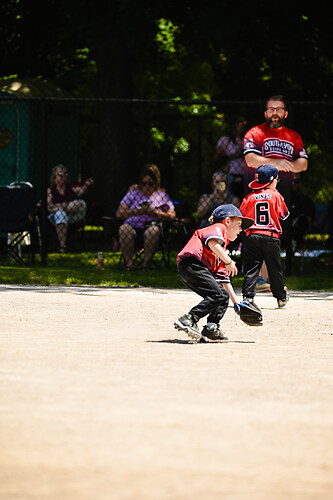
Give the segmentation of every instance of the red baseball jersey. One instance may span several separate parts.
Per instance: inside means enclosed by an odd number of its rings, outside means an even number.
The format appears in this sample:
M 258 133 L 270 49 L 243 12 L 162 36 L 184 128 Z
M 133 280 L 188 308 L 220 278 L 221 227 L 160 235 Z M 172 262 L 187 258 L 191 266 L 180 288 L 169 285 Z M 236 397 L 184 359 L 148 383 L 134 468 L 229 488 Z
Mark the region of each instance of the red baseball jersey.
M 262 234 L 267 232 L 268 237 L 273 234 L 278 237 L 282 232 L 282 228 L 280 222 L 288 217 L 289 213 L 288 209 L 282 196 L 276 189 L 264 188 L 262 189 L 253 191 L 246 196 L 242 202 L 240 209 L 243 216 L 252 218 L 255 222 L 249 229 L 245 231 L 247 235 L 259 232 Z
M 295 131 L 284 126 L 278 129 L 271 128 L 265 123 L 250 129 L 245 135 L 243 141 L 243 145 L 245 157 L 245 161 L 244 176 L 246 185 L 255 178 L 255 169 L 248 167 L 246 163 L 246 155 L 249 153 L 254 153 L 266 158 L 283 159 L 293 161 L 299 158 L 308 158 L 300 135 Z M 293 177 L 293 173 L 281 171 L 279 175 L 281 181 L 277 189 L 284 195 L 287 204 L 290 205 L 291 189 Z
M 293 161 L 301 157 L 306 158 L 308 157 L 304 148 L 303 142 L 299 134 L 295 131 L 284 126 L 278 129 L 270 128 L 266 122 L 250 129 L 245 135 L 243 140 L 244 154 L 252 152 L 267 158 L 278 158 Z
M 208 246 L 208 241 L 211 239 L 217 239 L 224 249 L 228 246 L 229 240 L 225 225 L 221 223 L 216 223 L 204 228 L 197 229 L 181 251 L 179 253 L 177 257 L 177 263 L 186 258 L 190 257 L 194 257 L 207 267 L 215 275 L 221 266 L 224 267 L 224 263 L 219 258 L 216 254 L 214 254 Z

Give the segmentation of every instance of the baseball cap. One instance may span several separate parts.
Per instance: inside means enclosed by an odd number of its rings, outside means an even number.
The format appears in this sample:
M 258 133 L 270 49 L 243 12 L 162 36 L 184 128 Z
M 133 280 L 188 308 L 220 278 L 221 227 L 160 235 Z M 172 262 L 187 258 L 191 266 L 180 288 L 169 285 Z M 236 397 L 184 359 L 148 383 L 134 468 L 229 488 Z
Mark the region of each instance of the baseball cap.
M 278 169 L 270 164 L 265 164 L 267 165 L 262 165 L 258 167 L 255 173 L 255 180 L 254 180 L 247 185 L 252 189 L 260 189 L 265 187 L 271 183 L 272 181 L 278 177 Z
M 232 204 L 223 204 L 225 205 L 220 205 L 214 209 L 212 213 L 215 223 L 217 220 L 221 220 L 227 217 L 238 217 L 242 219 L 242 229 L 246 229 L 253 225 L 254 224 L 254 220 L 243 216 L 239 209 L 234 205 Z

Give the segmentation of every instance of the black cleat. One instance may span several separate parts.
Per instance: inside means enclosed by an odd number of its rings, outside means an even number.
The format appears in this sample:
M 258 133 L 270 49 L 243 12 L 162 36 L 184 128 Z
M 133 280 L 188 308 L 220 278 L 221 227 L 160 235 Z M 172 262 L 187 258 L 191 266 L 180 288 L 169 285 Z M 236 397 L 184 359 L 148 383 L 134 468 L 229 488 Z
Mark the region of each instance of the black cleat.
M 208 338 L 209 340 L 220 341 L 224 340 L 228 340 L 228 338 L 224 336 L 222 332 L 220 330 L 218 325 L 209 326 L 205 325 L 201 333 L 202 336 Z
M 176 329 L 184 331 L 190 337 L 196 340 L 200 340 L 202 336 L 198 329 L 197 322 L 196 318 L 189 314 L 185 314 L 174 322 L 174 326 Z

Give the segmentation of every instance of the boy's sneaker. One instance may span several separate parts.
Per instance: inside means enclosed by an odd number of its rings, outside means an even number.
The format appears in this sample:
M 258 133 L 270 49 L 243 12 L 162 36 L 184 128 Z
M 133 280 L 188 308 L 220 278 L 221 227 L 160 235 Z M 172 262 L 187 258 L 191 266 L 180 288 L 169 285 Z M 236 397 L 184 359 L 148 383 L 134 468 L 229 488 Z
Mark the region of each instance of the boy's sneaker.
M 259 276 L 256 282 L 256 291 L 261 292 L 267 292 L 271 291 L 270 284 L 265 281 L 264 278 L 260 277 Z
M 211 326 L 205 325 L 201 333 L 203 337 L 205 337 L 211 340 L 217 341 L 228 340 L 228 338 L 223 335 L 219 328 L 219 325 L 213 325 Z
M 201 338 L 201 332 L 200 334 L 197 324 L 198 320 L 199 319 L 190 314 L 186 314 L 174 321 L 174 327 L 179 330 L 181 330 L 187 333 L 189 337 L 194 338 L 192 339 L 200 340 Z
M 256 303 L 255 303 L 253 298 L 245 297 L 243 297 L 243 301 L 246 301 L 253 305 L 253 306 L 259 310 L 260 310 L 260 309 Z
M 289 294 L 287 289 L 285 286 L 286 295 L 284 299 L 277 299 L 278 307 L 281 308 L 285 307 L 289 299 Z

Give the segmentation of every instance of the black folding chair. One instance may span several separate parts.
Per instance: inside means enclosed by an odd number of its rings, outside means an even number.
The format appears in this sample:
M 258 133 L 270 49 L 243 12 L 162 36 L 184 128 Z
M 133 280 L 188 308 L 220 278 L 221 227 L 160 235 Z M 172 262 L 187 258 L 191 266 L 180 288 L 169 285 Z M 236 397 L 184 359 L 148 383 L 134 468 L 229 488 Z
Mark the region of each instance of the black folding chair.
M 150 263 L 150 267 L 156 269 L 160 269 L 162 263 L 166 269 L 170 269 L 170 253 L 172 245 L 178 237 L 183 235 L 187 241 L 187 233 L 186 220 L 177 218 L 176 219 L 164 221 L 153 221 L 151 224 L 159 226 L 161 234 L 159 245 Z M 133 263 L 133 269 L 139 268 L 142 264 L 144 256 L 144 247 L 136 241 L 135 245 Z M 114 219 L 110 217 L 104 217 L 110 223 L 112 222 L 114 230 L 111 234 L 118 236 L 119 227 L 123 222 L 118 219 Z M 122 253 L 120 253 L 119 264 L 124 264 L 124 258 Z M 182 243 L 180 247 L 178 244 L 178 252 L 183 245 Z
M 5 247 L 6 253 L 15 261 L 23 265 L 29 264 L 35 262 L 35 253 L 40 250 L 40 228 L 37 207 L 35 190 L 31 184 L 27 182 L 16 182 L 4 187 L 0 187 L 0 233 L 7 233 L 7 239 Z M 24 260 L 24 254 L 28 256 Z

